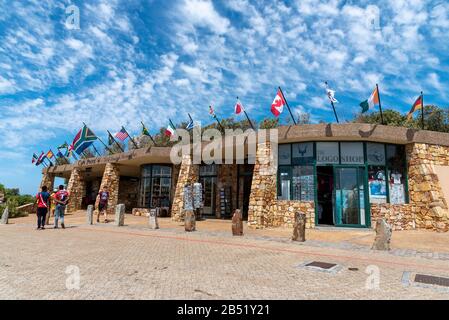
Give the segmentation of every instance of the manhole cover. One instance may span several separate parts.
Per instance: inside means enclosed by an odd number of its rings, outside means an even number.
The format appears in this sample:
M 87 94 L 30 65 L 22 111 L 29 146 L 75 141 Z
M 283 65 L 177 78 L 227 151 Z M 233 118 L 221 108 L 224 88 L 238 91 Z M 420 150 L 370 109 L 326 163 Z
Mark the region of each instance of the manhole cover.
M 329 263 L 316 261 L 314 261 L 305 265 L 308 267 L 315 267 L 323 269 L 328 270 L 336 266 L 336 264 Z
M 440 277 L 427 275 L 421 274 L 416 274 L 415 277 L 414 281 L 420 283 L 440 286 L 449 287 L 449 278 Z

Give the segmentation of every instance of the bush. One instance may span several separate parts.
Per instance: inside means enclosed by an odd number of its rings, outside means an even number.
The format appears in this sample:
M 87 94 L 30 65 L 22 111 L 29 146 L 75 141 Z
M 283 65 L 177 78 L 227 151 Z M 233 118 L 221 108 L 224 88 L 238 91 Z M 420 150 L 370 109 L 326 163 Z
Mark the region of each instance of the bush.
M 0 215 L 2 215 L 6 207 L 8 207 L 9 214 L 9 218 L 14 218 L 26 216 L 28 214 L 17 211 L 17 207 L 20 207 L 18 199 L 14 197 L 11 197 L 7 199 L 6 204 L 4 204 L 0 205 Z M 26 202 L 29 203 L 31 202 Z

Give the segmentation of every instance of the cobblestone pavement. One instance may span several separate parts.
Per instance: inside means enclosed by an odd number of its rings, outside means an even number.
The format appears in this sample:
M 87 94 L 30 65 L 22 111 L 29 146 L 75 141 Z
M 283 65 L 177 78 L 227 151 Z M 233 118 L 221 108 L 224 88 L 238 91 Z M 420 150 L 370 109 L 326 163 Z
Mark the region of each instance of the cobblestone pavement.
M 415 273 L 421 273 L 449 277 L 449 265 L 444 256 L 429 259 L 417 254 L 407 254 L 376 252 L 361 246 L 349 245 L 312 240 L 302 244 L 276 238 L 253 235 L 236 237 L 217 231 L 185 233 L 178 229 L 147 230 L 141 226 L 118 227 L 108 224 L 89 226 L 75 223 L 65 230 L 51 229 L 36 231 L 31 223 L 16 223 L 11 225 L 0 225 L 0 240 L 3 245 L 0 251 L 0 299 L 341 299 L 449 299 L 449 289 L 442 287 L 418 285 L 410 281 Z M 304 266 L 309 261 L 318 261 L 334 263 L 338 266 L 328 273 Z M 80 274 L 78 290 L 76 278 L 77 270 Z

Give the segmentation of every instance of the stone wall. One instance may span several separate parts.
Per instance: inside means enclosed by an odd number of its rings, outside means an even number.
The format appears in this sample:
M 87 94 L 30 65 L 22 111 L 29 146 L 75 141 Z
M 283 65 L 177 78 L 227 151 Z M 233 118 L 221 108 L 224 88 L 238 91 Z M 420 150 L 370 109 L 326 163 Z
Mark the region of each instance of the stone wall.
M 416 223 L 416 227 L 434 230 L 444 232 L 449 230 L 449 218 L 448 203 L 449 199 L 445 199 L 441 187 L 438 176 L 435 171 L 434 165 L 445 166 L 449 166 L 449 147 L 423 144 L 412 144 L 407 146 L 408 175 L 409 179 L 409 189 L 410 203 L 414 208 Z
M 394 231 L 408 230 L 412 230 L 416 228 L 415 217 L 415 213 L 414 206 L 409 204 L 401 205 L 394 205 L 386 203 L 387 204 L 371 204 L 371 227 L 375 229 L 377 220 L 380 218 L 385 218 L 386 222 L 391 225 Z
M 272 226 L 273 218 L 268 216 L 273 214 L 272 207 L 276 202 L 277 191 L 276 186 L 277 167 L 274 167 L 270 158 L 271 152 L 271 146 L 269 142 L 265 142 L 257 145 L 256 157 L 256 161 L 253 172 L 253 176 L 251 188 L 251 192 L 249 201 L 248 218 L 248 227 L 253 228 L 262 228 Z
M 47 186 L 47 187 L 50 192 L 54 189 L 54 185 L 55 175 L 47 172 L 45 172 L 42 177 L 42 179 L 39 187 L 39 191 L 41 191 L 41 189 L 43 186 Z
M 108 209 L 108 214 L 115 214 L 115 208 L 118 203 L 119 192 L 120 180 L 120 171 L 118 165 L 111 163 L 107 163 L 104 171 L 102 180 L 100 186 L 100 191 L 105 187 L 107 187 L 109 194 Z M 98 204 L 99 200 L 97 199 L 95 208 L 98 208 Z
M 311 229 L 315 228 L 315 206 L 313 201 L 303 201 L 305 202 L 295 201 L 277 200 L 270 208 L 270 214 L 265 220 L 267 225 L 273 227 L 286 227 L 293 228 L 295 220 L 295 212 L 301 212 L 306 214 L 306 228 Z
M 82 200 L 85 195 L 86 189 L 85 180 L 80 168 L 74 168 L 71 173 L 71 175 L 68 183 L 67 190 L 70 195 L 70 199 L 67 205 L 67 212 L 71 212 L 82 209 Z
M 183 215 L 183 204 L 184 188 L 185 184 L 198 182 L 199 176 L 199 165 L 192 164 L 192 158 L 188 155 L 183 155 L 178 177 L 176 184 L 175 193 L 172 206 L 171 214 L 172 220 L 177 221 L 182 221 L 184 216 Z

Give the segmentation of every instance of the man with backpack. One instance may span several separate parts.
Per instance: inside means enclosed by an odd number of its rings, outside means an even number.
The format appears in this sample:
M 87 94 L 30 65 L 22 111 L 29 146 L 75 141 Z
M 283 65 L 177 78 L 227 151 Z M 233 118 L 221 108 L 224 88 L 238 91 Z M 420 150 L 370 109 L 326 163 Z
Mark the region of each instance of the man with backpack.
M 108 193 L 107 188 L 106 186 L 102 188 L 98 194 L 98 206 L 97 223 L 101 222 L 100 221 L 100 216 L 101 212 L 104 212 L 104 216 L 105 218 L 104 222 L 106 223 L 108 222 L 107 215 L 107 211 L 109 196 L 109 191 Z
M 58 192 L 56 192 L 55 197 L 55 201 L 56 205 L 54 219 L 54 228 L 57 229 L 58 227 L 58 221 L 61 220 L 61 226 L 63 229 L 65 228 L 64 221 L 65 208 L 69 200 L 69 192 L 65 190 L 63 185 L 60 185 L 59 188 Z
M 46 216 L 48 211 L 49 205 L 50 194 L 47 191 L 47 186 L 43 186 L 40 192 L 36 195 L 37 213 L 37 230 L 41 230 L 40 229 L 44 230 L 45 228 Z

